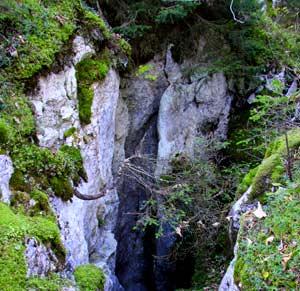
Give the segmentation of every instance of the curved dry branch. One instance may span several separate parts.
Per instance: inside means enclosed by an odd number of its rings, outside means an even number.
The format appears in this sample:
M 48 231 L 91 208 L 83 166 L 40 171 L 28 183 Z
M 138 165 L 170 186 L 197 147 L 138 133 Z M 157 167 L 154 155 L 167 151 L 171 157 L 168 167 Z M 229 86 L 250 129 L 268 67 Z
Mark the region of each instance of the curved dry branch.
M 237 22 L 242 24 L 245 23 L 244 21 L 240 20 L 237 18 L 236 17 L 235 13 L 233 9 L 233 4 L 234 0 L 231 0 L 230 6 L 230 10 L 232 14 L 234 20 Z
M 88 201 L 91 200 L 95 200 L 100 198 L 104 196 L 106 191 L 104 193 L 104 191 L 95 195 L 84 195 L 82 194 L 77 190 L 75 188 L 73 194 L 78 198 L 82 200 Z
M 134 155 L 125 159 L 119 169 L 114 182 L 109 188 L 105 185 L 102 186 L 99 193 L 94 195 L 86 195 L 82 194 L 76 189 L 74 189 L 73 194 L 78 198 L 82 200 L 89 201 L 98 199 L 104 196 L 109 191 L 114 190 L 117 186 L 121 176 L 127 176 L 136 180 L 137 182 L 145 187 L 150 189 L 149 182 L 146 182 L 146 180 L 144 176 L 148 178 L 149 179 L 154 179 L 154 177 L 145 170 L 139 166 L 135 165 L 131 162 L 134 159 L 145 159 L 149 160 L 150 158 L 145 157 L 138 155 Z M 126 169 L 129 173 L 127 175 L 125 172 Z M 154 185 L 151 184 L 152 188 Z

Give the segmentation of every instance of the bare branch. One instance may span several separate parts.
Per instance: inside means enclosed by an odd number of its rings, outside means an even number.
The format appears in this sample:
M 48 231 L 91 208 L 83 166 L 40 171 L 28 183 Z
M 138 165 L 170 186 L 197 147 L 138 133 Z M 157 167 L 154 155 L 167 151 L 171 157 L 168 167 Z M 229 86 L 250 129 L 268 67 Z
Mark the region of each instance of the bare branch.
M 237 22 L 242 24 L 245 23 L 244 21 L 237 19 L 234 11 L 233 10 L 233 4 L 234 0 L 231 0 L 230 9 L 231 12 L 233 16 L 233 19 Z

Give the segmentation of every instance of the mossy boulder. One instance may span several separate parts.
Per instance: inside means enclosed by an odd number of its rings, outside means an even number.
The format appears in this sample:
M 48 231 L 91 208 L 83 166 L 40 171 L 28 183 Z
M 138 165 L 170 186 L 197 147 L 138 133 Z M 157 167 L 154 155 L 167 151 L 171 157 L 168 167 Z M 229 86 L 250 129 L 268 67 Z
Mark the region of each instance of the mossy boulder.
M 263 160 L 263 162 L 258 166 L 256 174 L 253 179 L 252 184 L 252 189 L 250 195 L 252 199 L 256 198 L 260 195 L 261 195 L 271 187 L 273 182 L 279 182 L 282 178 L 285 169 L 282 161 L 283 157 L 279 154 L 276 153 Z
M 250 195 L 250 199 L 254 199 L 257 198 L 269 190 L 273 183 L 280 183 L 284 178 L 286 169 L 285 162 L 288 158 L 287 155 L 286 140 L 285 136 L 281 136 L 274 141 L 269 146 L 266 151 L 265 156 L 261 164 L 257 167 L 249 172 L 244 178 L 238 187 L 236 193 L 236 197 L 238 197 L 246 191 L 248 187 L 252 185 L 252 189 Z M 290 152 L 293 155 L 300 145 L 300 129 L 294 129 L 287 132 L 288 143 Z
M 102 270 L 94 265 L 92 264 L 86 264 L 88 265 L 83 265 L 79 266 L 75 269 L 74 274 L 76 282 L 80 289 L 80 291 L 100 291 L 104 290 L 105 279 L 105 275 L 104 275 Z
M 253 181 L 254 176 L 255 177 L 258 170 L 258 167 L 255 168 L 250 170 L 245 176 L 242 181 L 239 185 L 236 191 L 235 197 L 236 199 L 240 198 L 241 195 L 244 194 L 251 185 Z

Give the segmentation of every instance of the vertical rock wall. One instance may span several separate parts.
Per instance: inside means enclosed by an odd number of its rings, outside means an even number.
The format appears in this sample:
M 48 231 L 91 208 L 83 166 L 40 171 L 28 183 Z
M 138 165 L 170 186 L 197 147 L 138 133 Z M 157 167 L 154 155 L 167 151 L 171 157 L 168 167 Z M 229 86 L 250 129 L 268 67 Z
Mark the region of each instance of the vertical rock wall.
M 73 44 L 73 50 L 74 54 L 71 64 L 66 66 L 57 74 L 51 73 L 47 76 L 39 78 L 37 90 L 34 95 L 29 98 L 34 106 L 35 115 L 37 122 L 37 135 L 40 146 L 56 150 L 63 144 L 72 145 L 80 149 L 83 159 L 89 182 L 82 182 L 76 190 L 85 195 L 96 195 L 103 184 L 112 185 L 112 161 L 114 149 L 115 117 L 119 92 L 119 78 L 117 73 L 111 68 L 103 82 L 93 84 L 94 96 L 92 107 L 92 116 L 90 124 L 82 127 L 79 120 L 77 96 L 77 82 L 75 74 L 75 66 L 77 62 L 95 53 L 94 48 L 81 37 L 76 37 Z M 76 266 L 91 262 L 102 268 L 106 275 L 105 290 L 119 290 L 118 281 L 114 275 L 115 261 L 115 255 L 117 243 L 114 237 L 113 231 L 116 221 L 118 205 L 118 196 L 116 190 L 110 190 L 100 199 L 92 201 L 84 201 L 74 197 L 72 202 L 65 202 L 55 197 L 51 198 L 51 203 L 58 219 L 61 231 L 62 240 L 68 252 L 67 257 L 67 271 L 73 271 Z M 64 133 L 72 127 L 76 128 L 75 133 L 64 141 Z
M 182 153 L 193 157 L 197 138 L 202 137 L 213 136 L 217 139 L 224 140 L 227 134 L 227 127 L 232 98 L 229 92 L 226 79 L 223 73 L 216 73 L 211 76 L 203 75 L 195 75 L 188 79 L 184 77 L 182 72 L 184 67 L 174 62 L 171 53 L 171 45 L 165 57 L 157 57 L 142 68 L 149 68 L 147 72 L 141 74 L 139 68 L 123 81 L 119 106 L 119 112 L 128 119 L 127 129 L 124 125 L 124 120 L 121 116 L 117 117 L 116 141 L 122 141 L 119 146 L 125 144 L 125 152 L 121 149 L 115 150 L 115 157 L 119 157 L 121 152 L 127 158 L 134 155 L 142 156 L 146 159 L 142 162 L 135 160 L 135 164 L 142 167 L 152 175 L 158 176 L 170 170 L 170 162 L 176 153 Z M 154 257 L 164 257 L 168 255 L 176 239 L 174 235 L 155 240 L 153 231 L 144 232 L 137 230 L 133 231 L 144 202 L 150 197 L 150 192 L 132 177 L 126 177 L 119 189 L 120 204 L 117 228 L 118 247 L 117 258 L 117 274 L 125 290 L 133 291 L 146 290 L 174 290 L 175 286 L 174 272 L 175 266 L 166 260 L 155 260 Z

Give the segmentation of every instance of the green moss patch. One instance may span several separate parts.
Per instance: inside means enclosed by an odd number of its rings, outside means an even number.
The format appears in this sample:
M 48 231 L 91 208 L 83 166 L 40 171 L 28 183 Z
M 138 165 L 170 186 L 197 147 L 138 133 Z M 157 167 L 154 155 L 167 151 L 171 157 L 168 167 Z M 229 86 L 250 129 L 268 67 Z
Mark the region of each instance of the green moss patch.
M 265 157 L 266 158 L 267 158 L 273 154 L 278 153 L 276 154 L 287 155 L 287 151 L 286 146 L 285 136 L 281 136 L 283 137 L 278 138 L 273 142 L 271 143 L 266 152 Z M 294 149 L 299 146 L 300 146 L 300 130 L 298 129 L 294 129 L 287 132 L 287 133 L 289 148 L 293 150 Z
M 71 286 L 72 282 L 67 279 L 63 278 L 62 278 L 57 274 L 53 273 L 48 276 L 49 277 L 44 278 L 34 277 L 28 279 L 26 283 L 26 290 L 50 291 L 58 291 L 65 290 L 62 288 L 66 287 Z
M 71 181 L 76 185 L 79 183 L 81 177 L 86 180 L 87 179 L 85 171 L 83 167 L 83 162 L 80 151 L 74 147 L 65 145 L 61 147 L 59 151 L 53 154 L 49 149 L 43 149 L 33 144 L 23 144 L 13 146 L 11 155 L 15 171 L 10 182 L 12 189 L 29 193 L 37 187 L 46 191 L 51 186 L 54 193 L 65 201 L 71 199 L 73 195 L 73 191 Z
M 80 289 L 80 291 L 99 291 L 104 290 L 105 278 L 103 271 L 99 268 L 92 264 L 86 264 L 88 265 L 83 265 L 79 266 L 75 269 L 74 274 L 76 282 Z
M 26 279 L 26 264 L 24 256 L 25 244 L 25 236 L 36 237 L 40 242 L 51 246 L 58 257 L 64 256 L 64 250 L 62 247 L 60 240 L 59 230 L 56 224 L 53 220 L 46 217 L 39 216 L 29 217 L 21 213 L 14 213 L 5 203 L 0 203 L 0 270 L 0 285 L 2 290 L 24 291 L 24 286 L 26 286 L 31 279 Z M 60 289 L 52 289 L 56 291 Z
M 289 184 L 286 189 L 279 189 L 276 193 L 267 193 L 267 206 L 265 210 L 267 217 L 259 220 L 252 215 L 248 213 L 243 217 L 241 230 L 239 236 L 239 247 L 237 255 L 238 257 L 235 269 L 235 281 L 242 285 L 242 290 L 248 291 L 267 290 L 299 290 L 300 286 L 299 279 L 300 265 L 299 267 L 300 253 L 300 241 L 299 237 L 300 229 L 300 180 L 297 183 Z
M 50 182 L 52 190 L 53 190 L 56 196 L 60 197 L 63 201 L 67 201 L 71 199 L 73 195 L 73 190 L 72 185 L 71 185 L 69 180 L 65 178 L 55 176 L 57 177 L 53 177 Z
M 236 199 L 240 198 L 241 195 L 246 192 L 249 187 L 250 187 L 257 172 L 258 171 L 258 167 L 255 168 L 250 170 L 245 176 L 242 181 L 239 185 L 236 191 L 236 195 L 235 193 Z
M 55 55 L 69 38 L 73 32 L 76 26 L 76 11 L 79 7 L 79 1 L 66 0 L 55 3 L 52 2 L 46 3 L 33 0 L 25 0 L 21 2 L 13 1 L 5 1 L 6 13 L 1 15 L 1 33 L 6 36 L 7 40 L 0 53 L 4 58 L 1 65 L 11 65 L 7 71 L 11 75 L 15 75 L 18 79 L 29 78 L 44 67 L 48 67 L 53 63 Z M 14 58 L 5 53 L 5 49 L 11 46 L 15 48 Z M 5 26 L 10 26 L 10 34 L 4 30 Z M 19 39 L 14 36 L 19 34 Z
M 0 144 L 6 144 L 8 142 L 9 138 L 9 128 L 8 126 L 4 121 L 0 119 Z
M 83 16 L 83 20 L 85 25 L 85 28 L 89 30 L 95 29 L 99 29 L 102 33 L 105 39 L 109 39 L 111 38 L 111 34 L 108 29 L 103 19 L 91 11 L 89 10 L 84 10 Z
M 255 198 L 267 191 L 274 182 L 279 182 L 282 178 L 282 176 L 284 172 L 284 166 L 282 161 L 282 157 L 278 154 L 274 154 L 269 157 L 263 160 L 262 165 L 258 166 L 256 174 L 253 180 L 251 194 L 251 198 Z
M 78 86 L 77 91 L 79 106 L 79 114 L 80 120 L 82 124 L 89 124 L 91 120 L 91 114 L 92 116 L 91 108 L 92 106 L 94 93 L 91 87 L 92 83 L 98 81 L 103 80 L 107 74 L 109 69 L 109 61 L 106 59 L 100 60 L 88 59 L 84 59 L 76 65 L 76 77 L 78 81 Z
M 239 196 L 246 191 L 249 186 L 252 185 L 252 189 L 250 195 L 252 199 L 257 198 L 265 192 L 270 189 L 272 183 L 276 183 L 281 182 L 284 178 L 285 166 L 284 162 L 287 158 L 287 151 L 286 147 L 285 136 L 281 136 L 271 143 L 266 151 L 265 158 L 259 166 L 252 170 L 246 175 L 237 189 L 236 196 Z M 300 133 L 299 129 L 294 129 L 287 132 L 289 147 L 289 149 L 292 154 L 293 155 L 300 145 Z
M 64 132 L 64 137 L 65 139 L 71 136 L 75 133 L 76 129 L 77 128 L 73 127 Z

